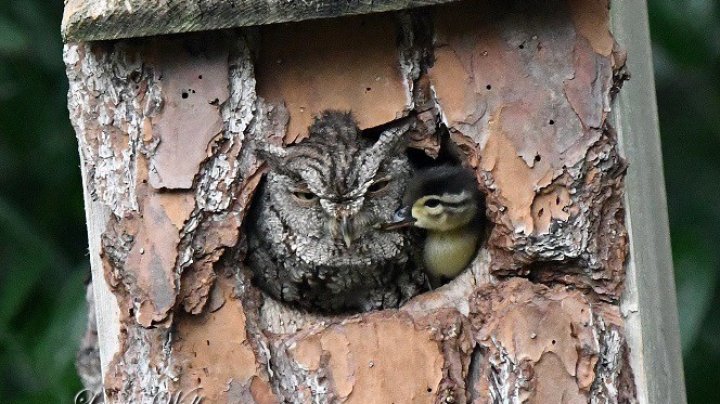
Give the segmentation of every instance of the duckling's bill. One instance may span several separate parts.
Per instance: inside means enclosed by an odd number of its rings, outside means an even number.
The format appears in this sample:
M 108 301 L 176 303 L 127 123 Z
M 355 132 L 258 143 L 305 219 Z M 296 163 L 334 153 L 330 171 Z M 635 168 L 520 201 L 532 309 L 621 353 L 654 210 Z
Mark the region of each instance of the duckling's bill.
M 410 206 L 406 206 L 397 210 L 394 214 L 392 220 L 388 222 L 380 224 L 379 229 L 389 231 L 411 226 L 417 221 L 412 215 Z

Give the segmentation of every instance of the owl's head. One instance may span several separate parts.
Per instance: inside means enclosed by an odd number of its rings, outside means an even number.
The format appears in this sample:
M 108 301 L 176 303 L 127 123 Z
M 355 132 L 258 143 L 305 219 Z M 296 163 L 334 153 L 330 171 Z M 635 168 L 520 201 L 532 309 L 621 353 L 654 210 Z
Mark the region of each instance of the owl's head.
M 376 231 L 372 226 L 389 219 L 400 203 L 411 168 L 403 149 L 402 135 L 408 130 L 407 124 L 384 131 L 376 141 L 364 137 L 350 113 L 327 111 L 316 118 L 308 130 L 310 136 L 298 144 L 286 147 L 262 145 L 257 152 L 269 165 L 266 190 L 271 205 L 287 228 L 288 236 L 295 238 L 296 252 L 307 263 L 327 263 L 323 256 L 340 260 L 345 256 L 359 257 L 385 253 L 377 251 L 378 247 L 387 248 L 388 243 L 400 248 L 403 241 L 401 236 Z

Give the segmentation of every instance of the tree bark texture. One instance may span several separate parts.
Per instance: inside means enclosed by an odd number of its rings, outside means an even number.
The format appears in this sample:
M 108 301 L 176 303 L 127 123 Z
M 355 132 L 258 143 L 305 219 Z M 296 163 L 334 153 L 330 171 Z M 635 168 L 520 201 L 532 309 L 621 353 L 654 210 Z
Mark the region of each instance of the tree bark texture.
M 142 402 L 199 397 L 207 402 L 496 403 L 634 403 L 635 389 L 619 304 L 623 287 L 627 237 L 623 221 L 623 180 L 626 166 L 606 118 L 625 75 L 623 54 L 610 32 L 608 0 L 569 0 L 565 1 L 469 1 L 406 12 L 342 18 L 177 36 L 66 45 L 65 58 L 70 85 L 69 111 L 78 136 L 90 222 L 98 245 L 94 282 L 108 285 L 118 318 L 98 318 L 105 395 L 111 402 Z M 313 115 L 326 108 L 352 110 L 362 128 L 373 128 L 403 116 L 416 116 L 411 146 L 433 157 L 446 136 L 477 174 L 480 187 L 486 192 L 492 232 L 470 268 L 449 284 L 418 296 L 398 309 L 344 316 L 322 316 L 298 312 L 268 298 L 252 285 L 242 263 L 244 248 L 243 222 L 264 168 L 252 151 L 252 143 L 261 137 L 288 144 L 301 140 Z M 448 129 L 449 135 L 436 131 L 436 116 Z M 112 338 L 103 338 L 103 330 L 115 330 Z

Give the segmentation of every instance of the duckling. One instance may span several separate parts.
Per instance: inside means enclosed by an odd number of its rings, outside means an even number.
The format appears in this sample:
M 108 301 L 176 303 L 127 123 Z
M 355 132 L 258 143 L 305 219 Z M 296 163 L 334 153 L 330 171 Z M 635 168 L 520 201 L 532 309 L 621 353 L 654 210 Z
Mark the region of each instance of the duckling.
M 410 226 L 426 230 L 427 235 L 424 242 L 423 255 L 424 268 L 433 287 L 440 285 L 442 281 L 454 278 L 469 264 L 476 254 L 485 228 L 485 204 L 483 195 L 478 189 L 474 173 L 459 166 L 438 166 L 419 171 L 410 181 L 403 200 L 403 207 L 396 211 L 393 221 L 385 225 L 384 229 L 395 229 Z

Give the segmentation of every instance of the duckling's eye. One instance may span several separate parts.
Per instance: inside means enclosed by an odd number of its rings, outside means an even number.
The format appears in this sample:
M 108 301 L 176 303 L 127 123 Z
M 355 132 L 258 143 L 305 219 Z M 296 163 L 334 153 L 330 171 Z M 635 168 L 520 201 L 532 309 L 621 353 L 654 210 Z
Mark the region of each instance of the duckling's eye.
M 368 191 L 370 193 L 377 193 L 383 190 L 389 185 L 390 181 L 389 179 L 383 179 L 375 181 L 372 185 L 369 186 Z
M 428 199 L 424 204 L 425 207 L 432 208 L 438 207 L 440 205 L 440 201 L 436 199 Z

